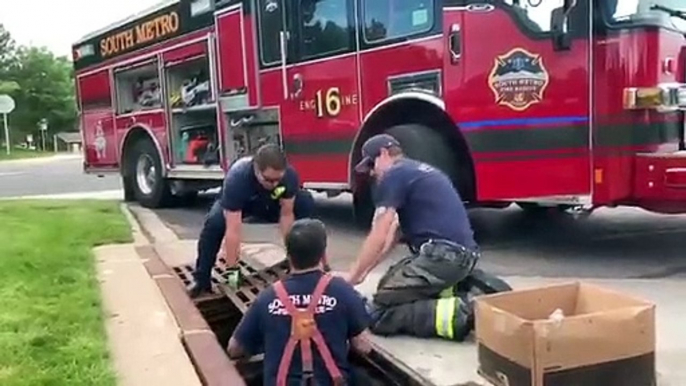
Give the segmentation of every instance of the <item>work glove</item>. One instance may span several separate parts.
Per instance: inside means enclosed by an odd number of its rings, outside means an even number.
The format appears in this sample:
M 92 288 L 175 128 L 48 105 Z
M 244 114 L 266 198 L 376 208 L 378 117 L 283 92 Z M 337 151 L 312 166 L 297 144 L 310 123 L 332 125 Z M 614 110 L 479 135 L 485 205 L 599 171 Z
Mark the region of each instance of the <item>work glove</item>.
M 242 275 L 239 267 L 227 268 L 224 274 L 224 277 L 228 286 L 236 291 L 242 284 Z

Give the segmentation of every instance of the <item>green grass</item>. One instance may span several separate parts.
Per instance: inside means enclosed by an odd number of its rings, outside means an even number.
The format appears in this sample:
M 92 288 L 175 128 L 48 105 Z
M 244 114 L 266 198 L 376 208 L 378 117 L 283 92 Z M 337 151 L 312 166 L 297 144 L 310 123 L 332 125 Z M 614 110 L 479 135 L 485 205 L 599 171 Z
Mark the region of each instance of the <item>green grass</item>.
M 14 149 L 10 149 L 10 155 L 7 154 L 6 147 L 2 146 L 0 149 L 0 161 L 7 160 L 11 160 L 31 158 L 46 157 L 51 156 L 56 154 L 53 152 L 47 152 L 13 148 Z
M 33 385 L 84 385 L 103 386 L 115 384 L 115 378 L 108 354 L 98 283 L 95 274 L 95 264 L 91 249 L 98 245 L 131 241 L 130 228 L 117 203 L 85 201 L 6 201 L 0 203 L 0 386 Z

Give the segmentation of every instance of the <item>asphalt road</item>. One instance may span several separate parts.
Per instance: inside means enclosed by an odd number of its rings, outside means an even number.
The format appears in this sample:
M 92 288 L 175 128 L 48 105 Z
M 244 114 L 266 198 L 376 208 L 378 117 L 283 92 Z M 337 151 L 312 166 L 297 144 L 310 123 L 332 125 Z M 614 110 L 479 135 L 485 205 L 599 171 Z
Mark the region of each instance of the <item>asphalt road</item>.
M 484 250 L 482 267 L 500 275 L 513 275 L 559 277 L 636 278 L 673 278 L 686 279 L 686 253 L 682 252 L 686 245 L 686 216 L 669 216 L 652 214 L 639 209 L 625 208 L 599 210 L 586 220 L 576 220 L 564 215 L 539 218 L 533 218 L 514 207 L 504 210 L 472 210 L 470 214 L 478 240 Z M 0 162 L 0 197 L 121 190 L 120 180 L 115 176 L 98 177 L 83 174 L 80 158 L 71 157 L 48 160 L 33 160 L 22 162 Z M 333 199 L 318 197 L 318 216 L 326 222 L 330 231 L 330 258 L 335 269 L 345 269 L 354 259 L 365 233 L 353 227 L 349 196 L 344 195 Z M 205 214 L 213 199 L 213 195 L 203 195 L 193 207 L 156 210 L 161 219 L 171 227 L 181 238 L 192 239 L 197 238 Z M 246 225 L 246 241 L 278 242 L 278 233 L 275 225 Z M 405 253 L 403 248 L 396 248 L 395 254 Z
M 532 218 L 514 206 L 503 210 L 473 209 L 470 214 L 477 238 L 484 251 L 481 267 L 499 275 L 542 276 L 546 277 L 680 279 L 686 279 L 686 255 L 683 250 L 686 245 L 686 216 L 674 216 L 657 215 L 633 208 L 601 209 L 585 220 L 575 220 L 566 215 Z M 327 225 L 331 234 L 329 254 L 334 269 L 345 269 L 353 261 L 365 234 L 353 226 L 349 195 L 331 199 L 318 197 L 318 215 Z M 161 219 L 182 238 L 189 239 L 197 238 L 205 214 L 212 202 L 213 196 L 206 196 L 190 208 L 155 210 Z M 245 237 L 247 241 L 278 242 L 277 228 L 273 225 L 246 225 Z M 397 247 L 394 254 L 406 253 L 403 247 Z
M 15 161 L 0 162 L 0 197 L 9 197 L 33 195 L 46 195 L 85 192 L 97 192 L 121 189 L 120 179 L 115 176 L 107 176 L 102 178 L 92 175 L 85 175 L 82 170 L 82 158 L 73 156 L 61 156 L 56 158 L 46 159 L 34 159 Z

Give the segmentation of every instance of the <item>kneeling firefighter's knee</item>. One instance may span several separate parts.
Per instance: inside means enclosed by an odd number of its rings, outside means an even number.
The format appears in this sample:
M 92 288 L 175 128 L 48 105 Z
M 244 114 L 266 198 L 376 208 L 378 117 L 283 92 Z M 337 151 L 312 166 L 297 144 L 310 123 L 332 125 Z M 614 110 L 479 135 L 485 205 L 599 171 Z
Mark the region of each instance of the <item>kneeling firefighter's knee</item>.
M 473 322 L 473 304 L 464 301 L 458 296 L 441 298 L 436 301 L 436 305 L 434 323 L 436 336 L 446 339 L 456 341 L 463 341 L 469 334 L 472 328 Z

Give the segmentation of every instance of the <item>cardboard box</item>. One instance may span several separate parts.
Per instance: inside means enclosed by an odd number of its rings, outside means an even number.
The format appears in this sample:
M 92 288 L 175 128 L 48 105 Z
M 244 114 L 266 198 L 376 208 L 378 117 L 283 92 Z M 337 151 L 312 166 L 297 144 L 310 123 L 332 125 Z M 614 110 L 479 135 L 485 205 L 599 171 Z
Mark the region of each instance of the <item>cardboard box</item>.
M 617 292 L 582 283 L 572 283 L 496 294 L 478 298 L 475 303 L 476 315 L 475 328 L 478 347 L 479 374 L 495 386 L 652 386 L 656 385 L 655 364 L 655 305 Z M 564 312 L 564 318 L 556 320 L 548 319 L 558 308 Z

